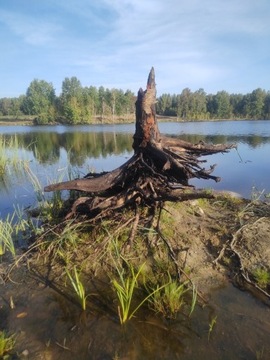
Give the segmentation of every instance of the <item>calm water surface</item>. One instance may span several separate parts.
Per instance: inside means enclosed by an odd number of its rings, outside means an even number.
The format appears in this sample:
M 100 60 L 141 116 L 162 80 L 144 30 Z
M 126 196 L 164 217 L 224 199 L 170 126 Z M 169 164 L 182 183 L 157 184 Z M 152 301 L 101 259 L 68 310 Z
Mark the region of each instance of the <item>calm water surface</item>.
M 53 126 L 36 127 L 22 126 L 10 127 L 0 126 L 0 134 L 9 139 L 17 139 L 20 147 L 17 155 L 28 162 L 30 171 L 37 175 L 41 187 L 53 181 L 59 181 L 68 179 L 71 173 L 75 176 L 83 176 L 90 171 L 109 171 L 123 164 L 132 154 L 132 136 L 134 132 L 134 124 L 127 125 L 79 126 L 72 127 L 64 126 Z M 210 188 L 233 191 L 248 199 L 252 196 L 254 187 L 261 192 L 270 193 L 269 171 L 270 167 L 270 121 L 222 121 L 218 122 L 194 122 L 180 123 L 174 122 L 160 123 L 159 127 L 162 134 L 172 135 L 194 143 L 202 140 L 208 143 L 236 143 L 239 147 L 225 154 L 219 154 L 206 157 L 207 161 L 206 168 L 213 164 L 218 164 L 214 174 L 221 177 L 222 181 L 218 183 L 207 180 L 191 180 L 190 183 L 200 188 Z M 15 173 L 11 170 L 0 181 L 0 195 L 1 199 L 0 210 L 0 216 L 4 217 L 12 209 L 13 205 L 30 206 L 35 200 L 35 194 L 32 183 L 27 174 L 20 172 Z
M 197 308 L 195 315 L 188 321 L 181 319 L 173 324 L 160 322 L 155 319 L 146 319 L 146 322 L 132 321 L 124 330 L 112 320 L 102 317 L 81 320 L 77 310 L 71 304 L 48 288 L 44 290 L 33 287 L 27 297 L 26 288 L 19 298 L 27 298 L 28 303 L 17 304 L 17 311 L 28 311 L 28 316 L 22 319 L 12 316 L 5 320 L 14 332 L 23 329 L 28 338 L 22 340 L 26 347 L 46 348 L 45 344 L 48 338 L 54 337 L 60 345 L 66 341 L 72 345 L 72 351 L 65 351 L 56 344 L 51 344 L 47 359 L 111 359 L 119 353 L 126 354 L 122 359 L 252 359 L 269 359 L 270 315 L 269 308 L 246 292 L 242 292 L 225 282 L 222 288 L 213 289 L 209 305 L 204 309 Z M 4 218 L 13 211 L 14 204 L 20 207 L 35 206 L 40 192 L 32 178 L 36 174 L 41 190 L 48 183 L 65 180 L 72 176 L 82 176 L 91 171 L 111 170 L 123 164 L 132 154 L 132 136 L 134 132 L 134 124 L 129 125 L 90 126 L 0 127 L 0 134 L 10 140 L 18 140 L 19 150 L 10 151 L 10 158 L 15 154 L 23 160 L 25 168 L 15 170 L 10 167 L 4 177 L 0 178 L 0 217 Z M 207 156 L 207 166 L 218 163 L 215 174 L 223 179 L 219 184 L 212 181 L 192 180 L 192 184 L 203 187 L 234 191 L 250 199 L 254 187 L 259 191 L 270 192 L 269 170 L 270 166 L 270 121 L 223 121 L 217 122 L 159 123 L 161 133 L 174 136 L 196 143 L 201 140 L 210 143 L 237 143 L 238 149 L 225 154 Z M 210 341 L 208 341 L 208 325 L 212 317 L 217 315 L 217 324 Z

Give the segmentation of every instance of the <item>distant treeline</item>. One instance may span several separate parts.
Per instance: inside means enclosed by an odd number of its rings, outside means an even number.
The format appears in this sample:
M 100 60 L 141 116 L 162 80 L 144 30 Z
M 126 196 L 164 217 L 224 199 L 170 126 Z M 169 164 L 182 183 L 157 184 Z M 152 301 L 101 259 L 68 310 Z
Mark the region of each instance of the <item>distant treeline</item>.
M 15 98 L 0 98 L 0 116 L 16 118 L 23 116 L 34 117 L 37 124 L 46 124 L 58 122 L 68 124 L 91 123 L 106 121 L 126 121 L 134 118 L 136 95 L 129 90 L 124 91 L 120 89 L 105 89 L 102 85 L 98 88 L 93 86 L 87 87 L 82 87 L 81 82 L 75 77 L 63 79 L 61 95 L 56 96 L 52 83 L 36 79 L 31 82 L 25 94 Z M 181 120 L 241 119 L 270 119 L 270 92 L 259 88 L 247 94 L 230 94 L 225 91 L 220 91 L 215 94 L 207 94 L 202 88 L 194 92 L 185 87 L 180 94 L 163 94 L 157 98 L 157 114 L 163 116 L 174 116 Z

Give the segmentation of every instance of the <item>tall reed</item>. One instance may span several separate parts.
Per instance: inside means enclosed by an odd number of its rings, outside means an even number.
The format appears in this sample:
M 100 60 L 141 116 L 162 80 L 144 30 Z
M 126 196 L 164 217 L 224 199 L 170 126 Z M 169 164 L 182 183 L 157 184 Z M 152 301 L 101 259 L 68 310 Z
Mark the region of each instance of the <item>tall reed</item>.
M 25 164 L 24 168 L 27 175 L 33 187 L 35 195 L 38 205 L 40 215 L 44 217 L 48 220 L 52 220 L 56 218 L 63 205 L 63 202 L 60 191 L 54 191 L 52 197 L 46 197 L 44 192 L 43 187 L 37 175 L 33 172 L 28 164 Z M 63 175 L 55 181 L 61 183 Z
M 14 206 L 14 210 L 13 213 L 8 214 L 5 219 L 0 219 L 0 256 L 8 252 L 15 258 L 16 256 L 16 247 L 17 247 L 23 244 L 24 246 L 27 245 L 28 240 L 31 235 L 37 234 L 43 230 L 36 224 L 34 222 L 25 211 L 18 206 Z
M 4 255 L 8 250 L 12 255 L 14 258 L 16 254 L 16 252 L 15 247 L 13 239 L 14 233 L 14 212 L 13 215 L 8 214 L 6 220 L 1 220 L 0 218 L 0 255 Z
M 22 165 L 24 164 L 25 160 L 22 159 L 22 157 L 20 153 L 20 147 L 18 139 L 16 135 L 12 137 L 11 137 L 8 142 L 5 137 L 2 135 L 0 135 L 0 176 L 4 176 L 8 171 L 13 172 L 11 171 L 22 169 Z

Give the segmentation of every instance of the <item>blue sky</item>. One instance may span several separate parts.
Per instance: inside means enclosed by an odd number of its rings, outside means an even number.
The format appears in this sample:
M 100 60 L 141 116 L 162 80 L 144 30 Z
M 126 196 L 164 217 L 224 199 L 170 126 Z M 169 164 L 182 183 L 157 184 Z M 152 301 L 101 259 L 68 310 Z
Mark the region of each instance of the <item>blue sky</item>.
M 155 67 L 158 96 L 164 93 L 179 93 L 187 87 L 194 91 L 202 88 L 210 94 L 224 89 L 230 93 L 248 93 L 259 87 L 270 91 L 270 0 L 95 0 L 0 0 L 0 97 L 15 97 L 25 93 L 31 81 L 35 79 L 44 80 L 52 83 L 58 95 L 61 91 L 62 81 L 67 77 L 76 76 L 84 86 L 102 86 L 112 88 L 130 89 L 136 93 L 140 87 L 144 88 L 151 66 Z

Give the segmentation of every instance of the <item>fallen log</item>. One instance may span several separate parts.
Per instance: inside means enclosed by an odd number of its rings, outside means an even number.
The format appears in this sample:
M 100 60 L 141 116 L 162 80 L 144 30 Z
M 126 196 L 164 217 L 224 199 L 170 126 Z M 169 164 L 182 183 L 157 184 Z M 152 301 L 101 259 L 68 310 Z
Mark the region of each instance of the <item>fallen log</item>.
M 237 146 L 229 144 L 208 145 L 202 142 L 195 144 L 173 138 L 162 136 L 159 131 L 155 110 L 156 98 L 156 89 L 154 68 L 152 68 L 148 77 L 146 90 L 139 89 L 136 104 L 136 125 L 133 143 L 134 155 L 125 163 L 113 171 L 99 174 L 88 174 L 83 178 L 49 185 L 45 187 L 44 191 L 69 190 L 76 190 L 88 194 L 74 201 L 69 217 L 81 209 L 90 216 L 94 216 L 98 213 L 123 207 L 128 204 L 144 203 L 150 205 L 161 201 L 171 199 L 186 200 L 208 196 L 201 191 L 195 190 L 189 183 L 189 179 L 196 178 L 211 179 L 219 182 L 219 177 L 211 175 L 215 168 L 215 164 L 208 169 L 201 166 L 207 161 L 198 159 L 203 155 L 208 155 L 221 152 L 226 152 Z

